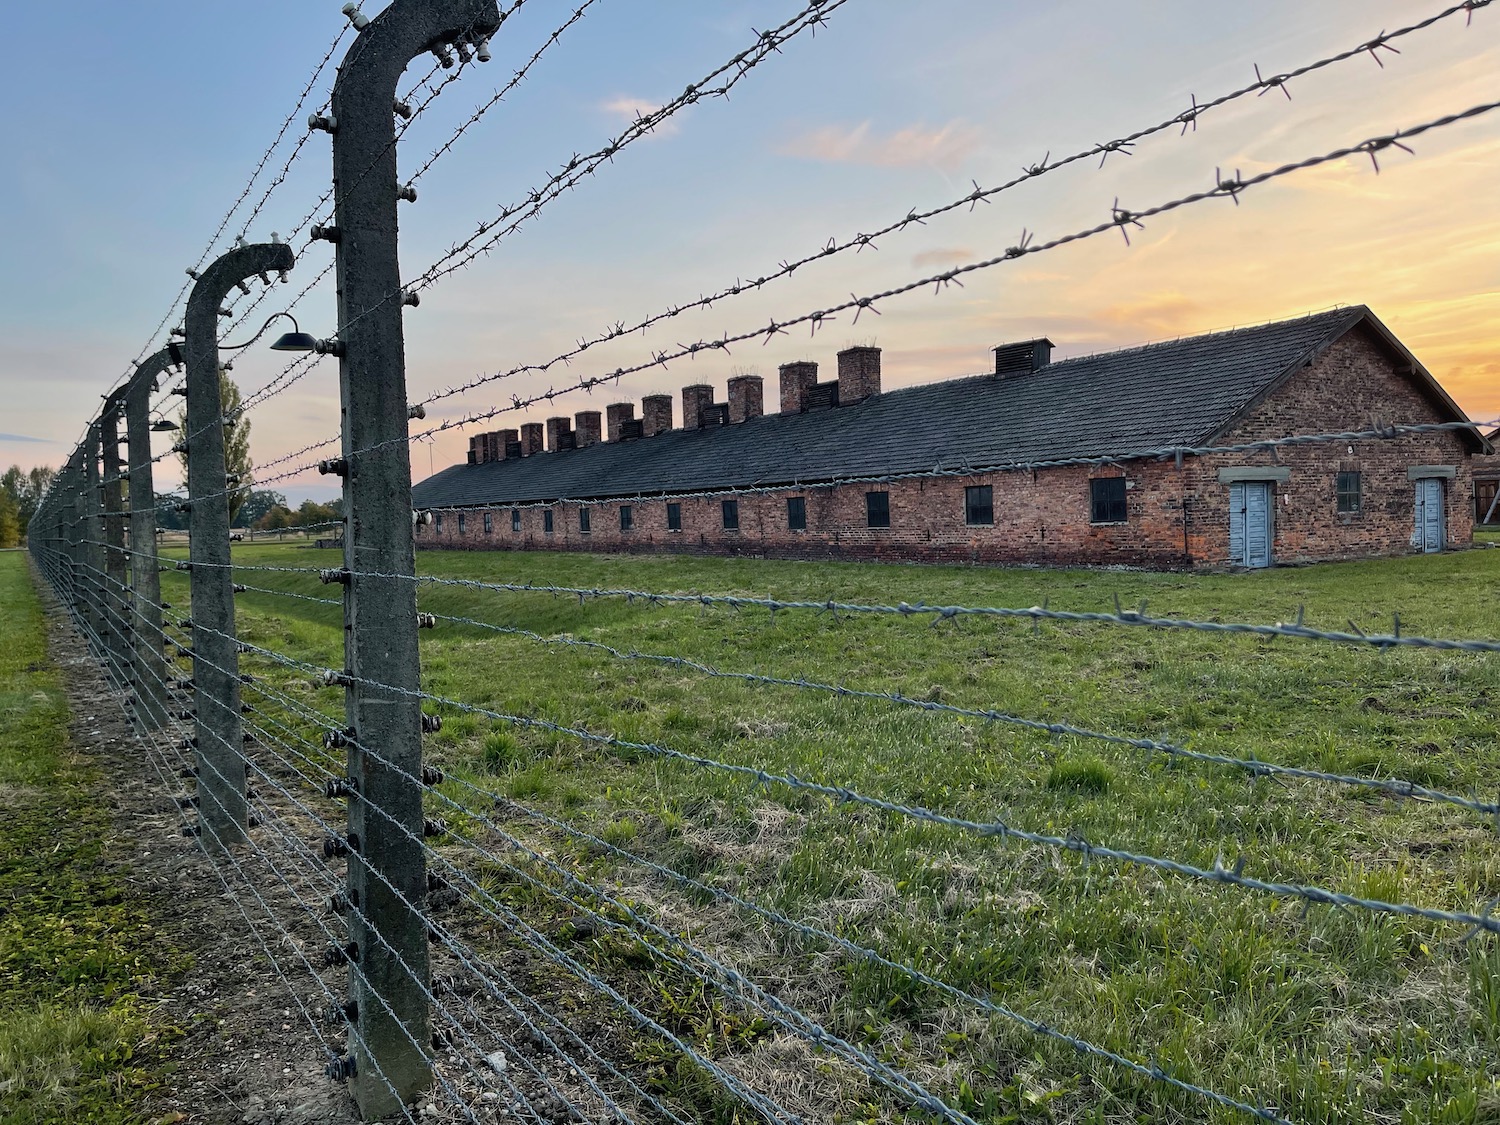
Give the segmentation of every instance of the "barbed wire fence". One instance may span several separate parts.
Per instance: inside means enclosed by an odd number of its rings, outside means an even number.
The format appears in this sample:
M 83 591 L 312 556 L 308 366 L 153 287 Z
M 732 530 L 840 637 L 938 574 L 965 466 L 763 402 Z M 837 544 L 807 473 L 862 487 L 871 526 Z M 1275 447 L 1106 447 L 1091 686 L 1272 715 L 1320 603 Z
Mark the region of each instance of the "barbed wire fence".
M 1136 758 L 1231 775 L 1297 803 L 1306 787 L 1380 796 L 1500 831 L 1500 797 L 1415 777 L 1314 767 L 1060 718 L 956 702 L 789 669 L 762 669 L 525 626 L 524 606 L 540 601 L 622 606 L 632 614 L 765 614 L 766 628 L 882 620 L 956 632 L 961 621 L 1192 636 L 1213 645 L 1247 638 L 1330 649 L 1493 658 L 1500 640 L 1386 631 L 1277 622 L 1199 620 L 1116 606 L 1112 612 L 1028 606 L 766 597 L 417 573 L 409 457 L 414 443 L 676 361 L 878 310 L 877 304 L 1031 256 L 1210 200 L 1238 202 L 1253 187 L 1356 155 L 1371 159 L 1500 108 L 1488 101 L 1244 176 L 1215 172 L 1212 185 L 1136 211 L 1113 205 L 1105 222 L 1043 240 L 1028 232 L 997 255 L 761 326 L 650 352 L 647 359 L 418 428 L 430 405 L 574 361 L 592 349 L 716 305 L 1050 173 L 1198 123 L 1212 110 L 1367 54 L 1378 63 L 1397 41 L 1490 5 L 1471 1 L 1192 106 L 1166 120 L 1023 170 L 1020 177 L 899 218 L 630 324 L 620 321 L 549 359 L 484 374 L 408 405 L 403 370 L 369 359 L 399 334 L 403 305 L 482 255 L 684 109 L 725 95 L 795 37 L 827 27 L 854 0 L 814 0 L 592 153 L 574 156 L 519 202 L 506 205 L 410 280 L 367 264 L 340 234 L 357 194 L 382 199 L 394 247 L 394 205 L 603 0 L 585 0 L 403 183 L 395 181 L 395 149 L 412 121 L 489 53 L 489 39 L 524 2 L 398 0 L 373 21 L 348 6 L 354 38 L 337 86 L 268 180 L 262 180 L 345 35 L 329 48 L 152 336 L 64 466 L 28 531 L 33 561 L 89 645 L 139 737 L 144 762 L 325 1053 L 329 1080 L 348 1082 L 363 1115 L 420 1121 L 419 1096 L 464 1121 L 803 1122 L 831 1103 L 851 1120 L 907 1119 L 969 1125 L 1004 1119 L 971 1079 L 848 1019 L 822 990 L 798 988 L 790 963 L 878 974 L 893 1005 L 911 988 L 926 993 L 938 1037 L 999 1025 L 1053 1072 L 1084 1066 L 1097 1095 L 1158 1119 L 1297 1121 L 1296 1094 L 1161 1059 L 1170 1052 L 1135 1036 L 1088 1036 L 1000 984 L 961 983 L 884 932 L 789 909 L 750 880 L 723 880 L 509 792 L 468 761 L 424 750 L 448 721 L 545 739 L 620 763 L 710 781 L 732 801 L 868 821 L 880 833 L 936 833 L 988 856 L 1037 857 L 1086 895 L 1097 870 L 1201 890 L 1214 903 L 1282 902 L 1375 924 L 1412 926 L 1413 942 L 1494 943 L 1500 898 L 1439 888 L 1411 897 L 1269 869 L 1257 851 L 1201 861 L 1202 842 L 1182 837 L 1178 854 L 1156 854 L 1120 840 L 885 789 L 827 752 L 815 777 L 749 748 L 603 727 L 593 716 L 449 695 L 423 677 L 417 639 L 433 630 L 626 668 L 889 713 L 1115 748 Z M 337 257 L 283 308 L 290 313 L 335 267 L 357 295 L 341 305 L 336 332 L 246 398 L 242 415 L 274 401 L 327 355 L 381 387 L 341 433 L 265 462 L 246 480 L 226 476 L 216 395 L 220 344 L 248 322 L 302 256 L 325 240 Z M 314 468 L 345 480 L 342 567 L 268 565 L 229 553 L 228 497 L 240 489 L 294 479 Z M 772 495 L 809 484 L 829 488 L 1451 435 L 1481 424 L 1416 421 L 1247 441 L 801 481 L 754 481 L 670 498 Z M 318 129 L 332 134 L 341 177 L 283 240 L 251 245 L 244 238 Z M 368 130 L 349 111 L 379 100 L 356 88 L 362 59 L 432 50 L 437 62 Z M 286 605 L 326 629 L 322 641 L 288 652 L 260 622 L 264 607 Z M 193 520 L 187 558 L 158 544 L 157 514 L 180 503 Z M 187 500 L 162 502 L 151 469 L 182 450 L 189 461 Z M 772 1043 L 796 1044 L 795 1081 L 743 1057 Z M 146 356 L 187 296 L 181 340 Z M 236 313 L 223 302 L 258 277 L 263 288 Z M 180 432 L 164 408 L 181 390 L 190 421 Z M 204 266 L 246 204 L 233 249 Z M 737 941 L 754 925 L 775 957 Z M 704 1006 L 711 1030 L 682 1015 L 683 1004 Z M 152 434 L 173 434 L 171 450 L 154 452 Z M 801 1089 L 818 1083 L 833 1092 L 821 1103 Z M 339 457 L 302 460 L 337 445 Z

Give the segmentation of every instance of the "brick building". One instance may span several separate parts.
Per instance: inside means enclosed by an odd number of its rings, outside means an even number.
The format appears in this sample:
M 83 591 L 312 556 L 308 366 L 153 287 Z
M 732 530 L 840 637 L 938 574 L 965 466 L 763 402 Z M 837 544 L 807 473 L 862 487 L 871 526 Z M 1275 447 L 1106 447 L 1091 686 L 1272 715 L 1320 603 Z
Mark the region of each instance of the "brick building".
M 683 427 L 673 426 L 673 399 L 663 394 L 628 403 L 474 437 L 468 463 L 444 470 L 414 487 L 414 503 L 434 518 L 417 529 L 420 547 L 696 552 L 794 557 L 1168 567 L 1245 567 L 1433 551 L 1471 544 L 1476 505 L 1474 461 L 1494 448 L 1473 429 L 1201 455 L 1140 456 L 1164 448 L 1238 445 L 1291 435 L 1364 430 L 1391 424 L 1468 421 L 1438 383 L 1368 309 L 1356 306 L 1287 321 L 1052 363 L 1047 339 L 996 347 L 993 369 L 981 375 L 882 392 L 879 348 L 857 346 L 838 353 L 837 378 L 821 382 L 815 362 L 784 364 L 770 413 L 758 375 L 732 378 L 723 403 L 708 384 L 682 389 Z

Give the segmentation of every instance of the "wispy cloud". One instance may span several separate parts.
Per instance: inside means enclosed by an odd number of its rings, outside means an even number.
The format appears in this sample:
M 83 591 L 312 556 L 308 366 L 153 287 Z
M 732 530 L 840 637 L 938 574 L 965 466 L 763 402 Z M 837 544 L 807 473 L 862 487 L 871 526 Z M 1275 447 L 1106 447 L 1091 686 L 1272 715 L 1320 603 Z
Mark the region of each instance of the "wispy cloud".
M 829 126 L 810 130 L 794 136 L 777 149 L 781 154 L 815 161 L 887 167 L 932 165 L 950 170 L 963 163 L 977 147 L 982 134 L 978 128 L 959 119 L 937 128 L 917 124 L 886 134 L 878 133 L 869 121 L 851 127 Z
M 658 103 L 627 96 L 618 96 L 601 103 L 599 107 L 602 111 L 628 125 L 659 110 L 663 107 Z M 674 135 L 680 131 L 680 124 L 674 115 L 650 130 L 651 134 L 664 137 Z
M 947 248 L 935 248 L 918 253 L 911 258 L 914 268 L 922 269 L 935 266 L 944 266 L 969 261 L 977 256 L 975 251 L 968 247 L 951 247 Z
M 52 444 L 51 440 L 31 436 L 6 433 L 0 433 L 0 441 L 23 443 L 33 443 Z

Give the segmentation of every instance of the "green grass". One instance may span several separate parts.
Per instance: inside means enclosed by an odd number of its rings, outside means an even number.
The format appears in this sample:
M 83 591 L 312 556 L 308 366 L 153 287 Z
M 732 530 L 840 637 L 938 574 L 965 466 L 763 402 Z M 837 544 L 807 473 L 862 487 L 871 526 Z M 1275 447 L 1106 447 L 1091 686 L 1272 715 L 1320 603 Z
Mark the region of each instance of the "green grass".
M 173 950 L 154 930 L 148 913 L 104 864 L 111 825 L 97 772 L 76 755 L 69 741 L 67 704 L 58 671 L 47 661 L 44 623 L 21 553 L 0 554 L 0 618 L 5 624 L 5 642 L 0 647 L 0 1121 L 8 1125 L 39 1123 L 124 1123 L 142 1121 L 141 1097 L 157 1083 L 164 1061 L 161 1048 L 172 1033 L 151 1023 L 151 1003 L 144 999 Z
M 457 800 L 470 780 L 727 890 L 815 923 L 1096 1044 L 1301 1122 L 1500 1123 L 1494 1059 L 1500 1036 L 1500 957 L 1492 934 L 1464 943 L 1462 928 L 1303 905 L 1112 863 L 990 840 L 431 705 L 446 723 L 426 744 Z M 898 802 L 1203 865 L 1244 863 L 1247 875 L 1473 912 L 1500 893 L 1500 845 L 1493 825 L 1457 809 L 1316 783 L 1282 783 L 1126 747 L 809 691 L 754 685 L 446 623 L 424 637 L 424 687 L 450 699 L 852 788 Z M 1396 776 L 1463 793 L 1500 794 L 1500 656 L 1076 625 L 816 614 L 691 608 L 422 586 L 422 610 L 704 661 L 720 668 L 815 680 L 1184 743 L 1195 750 L 1372 777 Z M 1389 630 L 1440 636 L 1500 636 L 1500 555 L 1480 552 L 1215 576 L 505 553 L 424 553 L 419 568 L 452 577 L 857 602 L 962 603 L 1096 610 L 1148 600 L 1151 613 L 1212 621 L 1305 619 L 1314 627 Z M 982 1121 L 1238 1121 L 1244 1118 L 978 1013 L 887 970 L 799 943 L 658 885 L 627 865 L 510 816 L 505 828 L 679 920 L 695 916 L 694 936 L 751 974 L 782 981 L 837 1032 L 917 1075 Z M 340 609 L 247 593 L 239 597 L 242 637 L 323 667 L 342 665 Z M 304 675 L 245 658 L 245 667 L 333 715 L 342 702 Z M 236 549 L 244 564 L 329 566 L 327 551 L 257 546 Z M 337 591 L 308 576 L 248 572 L 240 580 L 327 598 Z M 840 1120 L 891 1118 L 876 1095 L 849 1085 Z M 534 889 L 498 880 L 496 893 L 535 911 L 568 914 Z M 653 1011 L 690 1003 L 693 984 L 659 981 Z M 494 843 L 489 830 L 430 799 L 456 830 Z M 595 965 L 641 983 L 608 944 L 594 951 Z M 717 1036 L 714 1051 L 745 1054 L 761 1040 Z

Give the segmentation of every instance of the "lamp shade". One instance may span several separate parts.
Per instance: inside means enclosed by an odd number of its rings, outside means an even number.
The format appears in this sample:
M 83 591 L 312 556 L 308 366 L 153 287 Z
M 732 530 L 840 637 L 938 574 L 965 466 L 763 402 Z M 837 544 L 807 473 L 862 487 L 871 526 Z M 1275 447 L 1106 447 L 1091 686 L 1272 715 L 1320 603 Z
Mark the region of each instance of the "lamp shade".
M 315 350 L 317 342 L 313 335 L 300 331 L 292 331 L 281 336 L 270 346 L 270 350 L 286 352 L 310 352 Z

